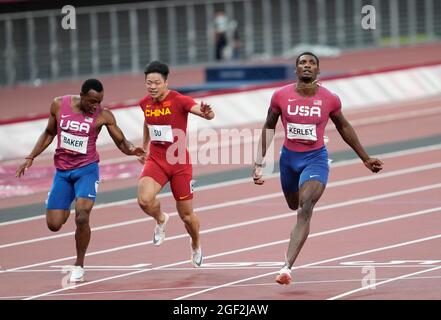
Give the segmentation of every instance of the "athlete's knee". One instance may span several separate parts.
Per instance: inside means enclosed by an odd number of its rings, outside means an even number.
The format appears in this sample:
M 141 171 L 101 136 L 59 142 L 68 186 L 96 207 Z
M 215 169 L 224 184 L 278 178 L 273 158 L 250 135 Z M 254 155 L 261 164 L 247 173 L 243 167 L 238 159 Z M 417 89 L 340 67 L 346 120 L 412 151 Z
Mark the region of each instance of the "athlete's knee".
M 156 200 L 155 196 L 145 195 L 139 195 L 138 198 L 138 203 L 141 208 L 148 211 L 153 209 L 156 204 Z
M 47 225 L 50 231 L 55 232 L 59 231 L 61 229 L 62 225 L 63 224 L 55 223 L 57 222 L 47 221 Z
M 312 199 L 308 198 L 301 201 L 301 210 L 304 214 L 309 215 L 311 215 L 314 207 L 315 203 Z
M 76 210 L 76 215 L 75 220 L 77 227 L 85 227 L 89 225 L 89 218 L 90 212 L 86 209 L 81 208 Z
M 180 216 L 182 221 L 186 224 L 191 224 L 193 222 L 194 218 L 194 214 L 192 213 L 188 213 Z
M 289 201 L 288 203 L 288 207 L 292 210 L 294 211 L 298 209 L 298 202 Z

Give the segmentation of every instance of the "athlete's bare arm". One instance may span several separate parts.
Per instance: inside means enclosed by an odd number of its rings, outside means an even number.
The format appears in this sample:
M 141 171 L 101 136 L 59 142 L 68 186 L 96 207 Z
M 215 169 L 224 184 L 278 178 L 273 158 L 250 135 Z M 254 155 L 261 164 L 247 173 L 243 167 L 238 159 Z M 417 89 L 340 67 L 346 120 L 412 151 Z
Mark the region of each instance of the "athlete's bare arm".
M 144 156 L 146 151 L 141 147 L 136 147 L 129 141 L 125 137 L 123 133 L 116 123 L 116 119 L 111 111 L 107 109 L 103 109 L 100 115 L 103 120 L 102 124 L 105 125 L 109 133 L 115 144 L 124 154 L 129 155 Z
M 25 158 L 25 162 L 18 167 L 16 171 L 16 177 L 21 177 L 25 172 L 28 168 L 32 166 L 33 160 L 36 157 L 46 149 L 50 145 L 57 134 L 57 122 L 56 117 L 59 111 L 61 99 L 59 98 L 55 98 L 50 107 L 50 114 L 48 120 L 47 126 L 44 132 L 40 136 L 37 141 L 33 149 L 29 155 Z
M 143 131 L 143 141 L 142 146 L 143 144 L 143 149 L 145 150 L 146 154 L 138 157 L 138 161 L 142 164 L 145 164 L 146 159 L 148 152 L 149 154 L 149 149 L 150 135 L 147 124 L 146 124 L 144 120 Z
M 344 141 L 356 152 L 359 157 L 363 162 L 368 169 L 375 173 L 380 171 L 382 168 L 383 162 L 378 159 L 374 158 L 370 158 L 366 151 L 364 149 L 360 142 L 356 133 L 352 126 L 349 122 L 344 116 L 342 112 L 337 113 L 339 114 L 334 115 L 330 115 L 330 117 Z
M 143 149 L 147 151 L 149 147 L 150 137 L 150 135 L 147 124 L 146 124 L 144 120 L 143 133 Z
M 258 146 L 258 149 L 255 162 L 253 174 L 254 183 L 261 185 L 265 182 L 262 178 L 262 168 L 263 160 L 266 154 L 267 150 L 269 146 L 272 142 L 275 132 L 275 130 L 280 114 L 275 112 L 269 107 L 266 120 L 264 124 Z
M 272 141 L 274 136 L 275 130 L 280 114 L 276 113 L 269 107 L 266 120 L 264 124 L 258 146 L 258 150 L 256 160 L 256 164 L 262 164 L 264 158 L 266 154 L 268 148 Z
M 199 104 L 197 104 L 192 107 L 190 111 L 190 113 L 197 115 L 208 120 L 212 120 L 213 119 L 215 115 L 210 105 L 209 105 L 202 102 Z

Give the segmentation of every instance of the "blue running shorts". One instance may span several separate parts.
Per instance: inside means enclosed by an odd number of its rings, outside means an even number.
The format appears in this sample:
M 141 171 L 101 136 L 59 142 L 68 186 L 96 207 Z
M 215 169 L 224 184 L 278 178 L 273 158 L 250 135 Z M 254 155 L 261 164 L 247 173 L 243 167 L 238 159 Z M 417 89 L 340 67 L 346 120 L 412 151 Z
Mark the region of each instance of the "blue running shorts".
M 99 182 L 99 169 L 98 162 L 95 162 L 76 169 L 68 170 L 63 170 L 57 169 L 54 178 L 52 187 L 47 200 L 47 210 L 53 210 L 60 209 L 65 210 L 69 210 L 73 200 L 77 198 L 86 198 L 95 201 Z
M 283 146 L 281 151 L 280 162 L 280 176 L 283 193 L 296 193 L 302 185 L 307 181 L 312 180 L 317 180 L 326 186 L 328 180 L 329 172 L 328 155 L 326 147 L 324 146 L 316 150 L 304 152 L 298 152 L 292 151 Z

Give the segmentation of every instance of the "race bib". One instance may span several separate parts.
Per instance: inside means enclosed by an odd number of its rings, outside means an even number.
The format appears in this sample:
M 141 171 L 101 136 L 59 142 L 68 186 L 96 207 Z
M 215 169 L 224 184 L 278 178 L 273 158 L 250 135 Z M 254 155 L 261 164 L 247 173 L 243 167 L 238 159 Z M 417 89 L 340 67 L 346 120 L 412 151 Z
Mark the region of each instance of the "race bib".
M 87 149 L 89 137 L 87 136 L 76 136 L 63 131 L 61 131 L 60 138 L 61 138 L 60 147 L 64 149 L 72 151 L 83 154 L 87 154 Z
M 148 125 L 149 133 L 151 141 L 168 142 L 173 143 L 173 134 L 172 127 L 169 125 Z
M 290 139 L 305 140 L 305 142 L 308 142 L 317 141 L 316 125 L 314 124 L 305 124 L 287 123 L 287 138 Z

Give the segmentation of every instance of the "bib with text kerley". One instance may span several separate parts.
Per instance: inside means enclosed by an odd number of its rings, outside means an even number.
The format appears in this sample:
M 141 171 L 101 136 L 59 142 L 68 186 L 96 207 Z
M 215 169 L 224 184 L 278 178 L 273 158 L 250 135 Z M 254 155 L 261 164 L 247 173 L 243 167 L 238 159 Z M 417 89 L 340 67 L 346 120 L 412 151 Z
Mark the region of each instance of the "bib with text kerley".
M 60 147 L 64 149 L 76 152 L 83 154 L 87 154 L 87 148 L 89 137 L 87 136 L 78 136 L 62 131 L 61 132 L 61 137 L 60 135 L 61 140 Z
M 290 139 L 294 139 L 312 141 L 317 141 L 316 124 L 303 124 L 291 123 L 287 123 L 287 138 Z
M 151 141 L 168 142 L 173 143 L 173 134 L 172 127 L 169 125 L 148 125 L 149 133 Z

